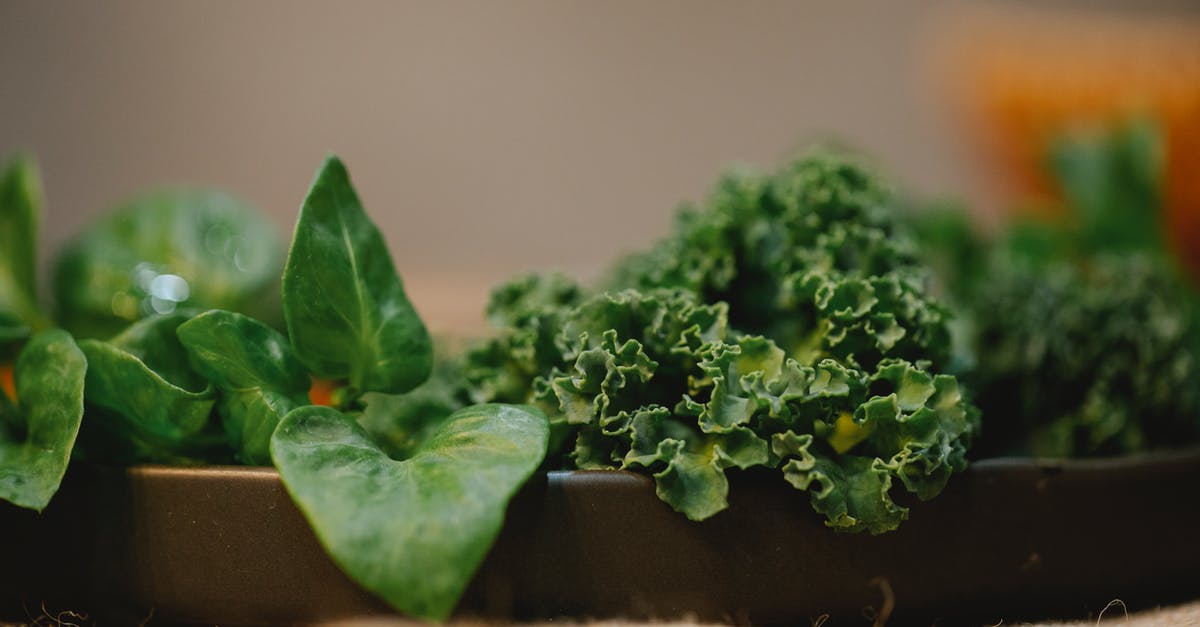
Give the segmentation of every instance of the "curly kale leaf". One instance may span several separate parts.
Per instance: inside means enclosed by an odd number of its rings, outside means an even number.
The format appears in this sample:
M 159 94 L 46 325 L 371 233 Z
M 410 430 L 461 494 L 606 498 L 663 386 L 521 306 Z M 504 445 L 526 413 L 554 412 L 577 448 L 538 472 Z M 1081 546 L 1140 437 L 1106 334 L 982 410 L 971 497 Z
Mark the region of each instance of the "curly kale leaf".
M 963 400 L 952 377 L 932 374 L 925 364 L 889 357 L 867 370 L 809 354 L 800 359 L 790 357 L 771 339 L 731 331 L 725 303 L 703 303 L 688 289 L 605 292 L 576 303 L 573 296 L 539 301 L 467 358 L 474 394 L 536 404 L 549 415 L 552 431 L 551 453 L 568 467 L 588 469 L 635 469 L 654 475 L 660 498 L 695 521 L 707 518 L 727 507 L 728 469 L 775 468 L 796 488 L 809 491 L 815 509 L 837 530 L 880 532 L 894 529 L 908 513 L 891 499 L 894 484 L 924 499 L 938 494 L 951 473 L 962 469 L 977 415 Z M 526 278 L 495 293 L 545 293 L 537 279 Z
M 870 369 L 887 357 L 929 361 L 939 367 L 949 355 L 948 312 L 928 295 L 929 271 L 918 260 L 914 242 L 898 229 L 889 194 L 866 170 L 846 160 L 827 156 L 815 156 L 799 160 L 773 175 L 733 172 L 718 184 L 704 207 L 686 207 L 680 214 L 673 233 L 649 252 L 625 259 L 614 270 L 608 286 L 615 288 L 681 288 L 696 294 L 702 302 L 727 302 L 732 326 L 743 332 L 768 336 L 797 356 L 811 358 L 828 357 Z
M 796 488 L 810 492 L 814 508 L 836 529 L 878 533 L 895 528 L 908 514 L 890 495 L 901 488 L 925 500 L 941 492 L 950 474 L 966 467 L 965 455 L 977 422 L 977 412 L 960 396 L 955 378 L 937 372 L 949 354 L 948 314 L 926 293 L 929 274 L 891 216 L 888 194 L 867 172 L 848 162 L 825 156 L 799 160 L 775 175 L 731 174 L 717 186 L 706 206 L 682 211 L 673 234 L 651 250 L 619 263 L 608 283 L 612 291 L 589 296 L 561 278 L 526 277 L 496 290 L 488 312 L 498 334 L 467 354 L 463 369 L 468 400 L 536 404 L 548 414 L 551 425 L 550 458 L 569 468 L 634 468 L 655 476 L 659 497 L 692 519 L 705 519 L 727 507 L 729 469 L 776 469 Z
M 1160 259 L 1145 255 L 1095 256 L 1082 263 L 1063 261 L 1047 264 L 1023 263 L 1019 260 L 998 261 L 988 276 L 988 290 L 981 290 L 973 304 L 978 402 L 991 415 L 1008 417 L 991 423 L 981 444 L 988 453 L 1031 453 L 1044 456 L 1112 455 L 1193 442 L 1200 438 L 1200 317 L 1176 273 Z
M 483 344 L 470 349 L 463 360 L 462 375 L 467 387 L 461 394 L 474 403 L 490 402 L 523 403 L 528 401 L 532 380 L 553 365 L 558 360 L 554 337 L 560 329 L 566 309 L 581 302 L 583 292 L 581 288 L 564 276 L 531 274 L 501 285 L 493 290 L 487 309 L 488 320 L 496 330 L 496 335 Z
M 1029 454 L 1055 457 L 1113 455 L 1200 441 L 1200 317 L 1197 296 L 1167 257 L 1162 237 L 1161 145 L 1151 125 L 1135 123 L 1115 126 L 1103 133 L 1065 135 L 1052 146 L 1049 162 L 1061 190 L 1063 219 L 1058 224 L 1025 220 L 1009 225 L 999 237 L 986 238 L 975 232 L 964 214 L 926 213 L 913 217 L 923 253 L 937 270 L 962 323 L 955 329 L 961 359 L 951 367 L 970 383 L 980 407 L 989 418 L 976 450 L 980 455 Z

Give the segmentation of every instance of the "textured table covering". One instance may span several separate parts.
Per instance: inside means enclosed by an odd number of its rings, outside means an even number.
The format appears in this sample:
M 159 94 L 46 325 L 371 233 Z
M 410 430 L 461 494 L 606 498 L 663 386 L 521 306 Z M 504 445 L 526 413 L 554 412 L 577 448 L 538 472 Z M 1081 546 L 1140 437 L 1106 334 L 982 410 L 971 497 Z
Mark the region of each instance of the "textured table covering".
M 1200 599 L 1186 604 L 1131 613 L 1127 613 L 1121 601 L 1114 601 L 1099 615 L 1074 621 L 1037 623 L 1009 622 L 998 617 L 993 625 L 1031 625 L 1035 627 L 1093 627 L 1097 625 L 1113 625 L 1129 627 L 1200 627 Z M 528 623 L 504 623 L 463 620 L 448 622 L 445 627 L 493 627 L 501 625 L 511 625 L 515 627 L 714 627 L 723 624 L 682 621 L 666 622 L 645 622 L 605 621 L 581 622 L 574 619 L 559 620 Z M 402 619 L 367 619 L 327 623 L 319 627 L 417 627 L 428 624 Z M 813 627 L 836 627 L 840 625 L 869 625 L 873 622 L 865 618 L 859 622 L 827 623 L 820 619 L 813 622 Z

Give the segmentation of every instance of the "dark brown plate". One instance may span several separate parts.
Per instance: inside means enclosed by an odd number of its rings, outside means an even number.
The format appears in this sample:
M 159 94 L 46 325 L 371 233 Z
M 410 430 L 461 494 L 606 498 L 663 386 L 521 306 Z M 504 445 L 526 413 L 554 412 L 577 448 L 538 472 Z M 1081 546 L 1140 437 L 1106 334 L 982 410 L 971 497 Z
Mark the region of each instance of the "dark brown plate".
M 1004 458 L 977 462 L 932 502 L 912 504 L 911 519 L 895 532 L 878 536 L 838 534 L 824 527 L 806 499 L 773 473 L 734 476 L 730 509 L 703 523 L 690 522 L 659 501 L 649 478 L 625 472 L 560 472 L 533 482 L 513 502 L 503 534 L 475 579 L 459 611 L 493 617 L 695 617 L 738 622 L 804 624 L 824 613 L 861 620 L 862 613 L 889 608 L 894 619 L 973 619 L 987 621 L 1093 614 L 1116 597 L 1134 609 L 1200 595 L 1200 449 L 1106 460 L 1051 462 Z M 386 612 L 386 607 L 356 587 L 329 561 L 271 469 L 220 467 L 190 469 L 148 466 L 127 469 L 74 467 L 60 494 L 41 517 L 0 503 L 0 617 L 69 609 L 101 619 L 101 624 L 133 624 L 148 616 L 175 622 L 231 625 L 286 624 Z

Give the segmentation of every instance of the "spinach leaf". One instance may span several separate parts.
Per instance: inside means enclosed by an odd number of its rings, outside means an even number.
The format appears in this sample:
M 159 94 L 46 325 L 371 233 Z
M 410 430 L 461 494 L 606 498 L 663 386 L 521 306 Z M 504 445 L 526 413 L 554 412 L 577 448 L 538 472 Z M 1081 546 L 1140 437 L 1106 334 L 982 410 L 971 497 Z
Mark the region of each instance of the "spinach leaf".
M 509 499 L 539 465 L 545 454 L 548 430 L 544 416 L 534 410 L 508 405 L 471 406 L 452 414 L 407 460 L 391 460 L 353 420 L 330 408 L 311 406 L 295 409 L 283 419 L 272 440 L 272 455 L 286 486 L 331 556 L 353 579 L 401 611 L 427 619 L 444 619 L 451 611 L 500 530 Z
M 283 276 L 283 304 L 287 328 L 297 356 L 317 376 L 334 379 L 348 379 L 355 392 L 400 393 L 413 388 L 428 377 L 433 362 L 430 337 L 406 296 L 381 233 L 364 212 L 343 165 L 336 157 L 330 157 L 318 174 L 302 206 Z
M 37 306 L 36 281 L 36 250 L 42 202 L 40 185 L 36 169 L 30 161 L 16 158 L 0 175 L 0 348 L 13 341 L 27 337 L 31 332 L 50 327 L 48 322 Z
M 278 281 L 282 258 L 280 239 L 273 224 L 251 207 L 224 193 L 205 190 L 170 190 L 141 196 L 98 221 L 61 250 L 54 269 L 53 287 L 61 324 L 79 337 L 102 338 L 116 334 L 137 319 L 182 308 L 206 309 L 216 308 L 250 312 L 269 320 L 273 318 L 264 297 Z
M 308 404 L 307 394 L 311 383 L 308 373 L 295 358 L 285 337 L 264 324 L 246 316 L 228 311 L 212 310 L 179 325 L 176 332 L 195 369 L 220 389 L 219 410 L 228 440 L 242 462 L 255 465 L 270 465 L 270 439 L 280 419 L 294 408 Z
M 110 461 L 193 462 L 209 459 L 214 448 L 224 440 L 218 426 L 210 420 L 216 396 L 214 388 L 188 366 L 186 352 L 176 336 L 176 329 L 188 318 L 187 314 L 177 313 L 143 319 L 110 341 L 82 340 L 79 345 L 88 359 L 85 398 L 89 406 L 88 430 L 95 430 L 103 447 L 88 447 L 89 455 Z M 92 415 L 92 407 L 101 410 Z
M 84 356 L 67 332 L 59 330 L 50 330 L 35 335 L 25 347 L 16 364 L 17 405 L 11 404 L 0 389 L 0 397 L 5 397 L 5 402 L 0 403 L 0 498 L 20 506 L 40 511 L 45 508 L 58 488 L 67 467 L 83 414 L 84 381 L 87 364 Z

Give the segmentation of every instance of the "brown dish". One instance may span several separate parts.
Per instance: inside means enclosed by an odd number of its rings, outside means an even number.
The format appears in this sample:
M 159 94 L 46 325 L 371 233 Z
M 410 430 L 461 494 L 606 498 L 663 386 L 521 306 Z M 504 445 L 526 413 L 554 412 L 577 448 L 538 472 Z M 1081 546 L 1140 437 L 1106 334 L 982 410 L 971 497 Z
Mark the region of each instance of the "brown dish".
M 733 478 L 730 508 L 702 524 L 688 521 L 657 499 L 650 479 L 626 472 L 556 472 L 530 484 L 512 503 L 503 533 L 460 606 L 460 613 L 493 617 L 694 617 L 744 623 L 806 624 L 824 613 L 861 622 L 863 613 L 886 611 L 897 620 L 974 619 L 988 621 L 1094 614 L 1116 597 L 1133 609 L 1200 596 L 1200 449 L 1095 461 L 988 460 L 976 463 L 930 503 L 913 503 L 910 520 L 895 532 L 877 536 L 839 534 L 825 528 L 802 495 L 773 475 L 744 474 Z M 272 469 L 142 467 L 128 469 L 75 467 L 47 512 L 40 516 L 1 503 L 0 619 L 67 610 L 86 613 L 101 624 L 135 624 L 152 615 L 156 621 L 233 625 L 289 624 L 388 612 L 386 607 L 350 582 L 325 555 Z

